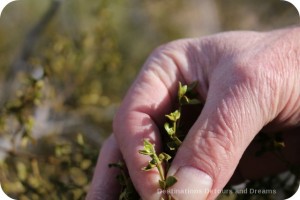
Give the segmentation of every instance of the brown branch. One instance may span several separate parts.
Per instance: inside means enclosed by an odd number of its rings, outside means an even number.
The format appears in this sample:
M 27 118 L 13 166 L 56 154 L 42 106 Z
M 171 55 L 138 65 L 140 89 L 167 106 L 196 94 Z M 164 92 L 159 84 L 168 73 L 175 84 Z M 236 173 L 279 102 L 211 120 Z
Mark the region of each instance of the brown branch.
M 38 22 L 35 24 L 27 34 L 20 52 L 19 54 L 8 70 L 7 75 L 5 80 L 1 98 L 0 99 L 0 108 L 1 108 L 6 100 L 10 98 L 11 90 L 12 90 L 12 86 L 15 81 L 16 74 L 21 71 L 29 72 L 30 70 L 30 65 L 28 64 L 28 60 L 32 55 L 32 54 L 37 42 L 45 29 L 49 23 L 53 18 L 57 12 L 61 3 L 61 0 L 52 0 L 52 1 L 49 7 Z
M 19 56 L 13 64 L 8 75 L 15 75 L 16 73 L 17 72 L 21 70 L 22 71 L 26 65 L 21 65 L 25 63 L 26 63 L 31 56 L 34 49 L 39 38 L 40 37 L 47 26 L 53 18 L 58 10 L 58 9 L 60 5 L 61 1 L 57 0 L 52 0 L 52 2 L 47 10 L 35 26 L 28 32 Z

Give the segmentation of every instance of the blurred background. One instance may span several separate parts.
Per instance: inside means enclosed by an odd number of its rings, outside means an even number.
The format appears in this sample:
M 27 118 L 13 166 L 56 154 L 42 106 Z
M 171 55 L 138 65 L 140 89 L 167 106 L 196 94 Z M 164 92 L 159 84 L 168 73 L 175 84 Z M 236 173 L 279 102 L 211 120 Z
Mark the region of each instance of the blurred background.
M 6 193 L 19 200 L 36 199 L 84 199 L 89 186 L 99 150 L 103 141 L 112 131 L 111 125 L 113 116 L 125 93 L 147 57 L 155 47 L 172 40 L 188 37 L 198 37 L 229 30 L 251 30 L 264 31 L 299 24 L 298 12 L 291 4 L 278 0 L 133 0 L 129 1 L 117 0 L 22 0 L 9 4 L 4 10 L 0 19 L 0 167 L 0 182 Z

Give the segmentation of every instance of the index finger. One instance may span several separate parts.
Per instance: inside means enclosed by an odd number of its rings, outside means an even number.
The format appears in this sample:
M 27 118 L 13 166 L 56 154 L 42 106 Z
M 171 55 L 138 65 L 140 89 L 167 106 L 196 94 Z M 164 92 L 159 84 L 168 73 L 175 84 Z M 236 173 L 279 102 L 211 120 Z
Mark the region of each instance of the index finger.
M 146 173 L 140 169 L 148 165 L 149 157 L 140 154 L 137 152 L 143 148 L 143 139 L 148 138 L 155 146 L 158 152 L 161 148 L 161 137 L 159 133 L 159 129 L 157 125 L 164 121 L 164 115 L 171 110 L 173 101 L 176 100 L 178 81 L 185 82 L 189 80 L 197 80 L 196 73 L 192 73 L 188 66 L 186 55 L 186 48 L 189 40 L 182 40 L 165 46 L 158 49 L 151 55 L 143 67 L 138 77 L 128 92 L 114 120 L 113 128 L 119 145 L 133 182 L 142 199 L 157 199 L 161 195 L 156 191 L 159 187 L 158 182 L 159 178 L 158 171 L 152 170 Z

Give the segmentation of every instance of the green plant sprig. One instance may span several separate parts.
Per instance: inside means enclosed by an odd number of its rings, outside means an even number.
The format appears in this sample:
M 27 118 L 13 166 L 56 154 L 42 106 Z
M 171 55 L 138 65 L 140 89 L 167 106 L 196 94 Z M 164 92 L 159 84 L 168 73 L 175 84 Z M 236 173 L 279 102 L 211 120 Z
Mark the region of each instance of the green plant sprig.
M 195 97 L 197 97 L 197 93 L 195 91 L 196 85 L 197 87 L 197 82 L 194 82 L 188 85 L 184 85 L 183 86 L 181 82 L 179 82 L 178 93 L 178 107 L 175 111 L 170 113 L 170 114 L 165 115 L 166 117 L 169 121 L 164 124 L 164 128 L 166 132 L 171 140 L 171 141 L 167 142 L 167 144 L 168 148 L 172 151 L 177 151 L 182 142 L 183 141 L 179 139 L 178 129 L 180 128 L 181 122 L 182 113 L 182 109 L 184 105 L 194 105 L 202 103 Z
M 166 153 L 163 152 L 158 155 L 156 153 L 154 146 L 154 144 L 150 143 L 146 138 L 144 141 L 144 149 L 139 151 L 140 154 L 147 155 L 151 157 L 151 159 L 146 167 L 145 167 L 141 170 L 148 171 L 154 168 L 157 168 L 158 171 L 160 176 L 159 184 L 161 188 L 165 190 L 173 185 L 177 182 L 177 179 L 173 176 L 166 177 L 165 174 L 163 166 L 163 162 L 164 162 L 168 163 L 171 158 L 171 156 Z
M 172 155 L 175 155 L 182 142 L 184 138 L 185 134 L 183 136 L 179 134 L 183 122 L 182 119 L 182 110 L 185 105 L 195 105 L 201 103 L 197 98 L 198 94 L 194 91 L 198 82 L 194 82 L 188 85 L 183 85 L 180 81 L 179 83 L 178 92 L 177 96 L 178 96 L 177 108 L 172 112 L 165 115 L 167 121 L 164 125 L 164 133 L 161 135 L 168 135 L 169 140 L 163 142 L 162 146 L 164 150 L 168 147 L 169 150 L 172 151 Z M 151 143 L 148 139 L 144 139 L 143 144 L 143 149 L 138 151 L 140 154 L 148 156 L 151 158 L 146 167 L 141 168 L 143 171 L 147 171 L 152 170 L 156 168 L 158 170 L 160 178 L 159 185 L 161 189 L 166 190 L 170 187 L 174 185 L 177 181 L 176 177 L 172 176 L 166 177 L 167 172 L 172 160 L 172 156 L 164 152 L 157 154 L 155 150 L 155 145 Z M 120 200 L 133 200 L 140 199 L 137 197 L 133 197 L 132 187 L 133 185 L 127 172 L 125 174 L 126 164 L 118 162 L 120 163 L 115 163 L 108 165 L 111 167 L 116 167 L 121 170 L 121 174 L 118 175 L 117 178 L 122 188 L 121 193 L 119 197 Z M 167 193 L 166 198 L 167 200 L 171 200 L 173 199 L 171 195 Z M 161 196 L 160 200 L 165 200 L 165 198 Z
M 164 125 L 165 130 L 170 138 L 171 140 L 171 141 L 167 143 L 167 147 L 168 146 L 170 150 L 174 150 L 179 148 L 178 147 L 182 144 L 182 142 L 178 137 L 176 134 L 179 124 L 178 122 L 179 122 L 181 115 L 180 111 L 179 110 L 175 110 L 175 111 L 165 116 L 171 121 L 171 123 L 167 122 Z
M 196 97 L 195 88 L 198 82 L 194 82 L 189 85 L 183 85 L 179 81 L 178 94 L 178 108 L 174 111 L 164 116 L 169 120 L 164 124 L 164 128 L 170 140 L 165 144 L 171 151 L 175 151 L 175 155 L 182 142 L 179 137 L 178 130 L 182 124 L 180 123 L 182 115 L 181 113 L 184 105 L 188 105 L 192 104 L 193 105 L 201 103 Z M 171 162 L 172 157 L 168 154 L 163 152 L 157 155 L 155 151 L 154 144 L 150 143 L 146 138 L 144 141 L 144 149 L 139 151 L 140 154 L 147 155 L 151 157 L 151 159 L 146 167 L 143 168 L 144 171 L 148 171 L 156 167 L 159 172 L 160 176 L 159 184 L 161 189 L 165 190 L 174 185 L 177 181 L 176 177 L 172 176 L 165 177 L 165 172 L 162 163 L 164 163 L 167 169 L 166 168 L 166 172 Z M 170 200 L 173 198 L 170 194 L 167 194 L 167 199 Z M 161 199 L 165 199 L 162 196 Z
M 187 133 L 189 126 L 186 118 L 183 114 L 184 106 L 189 105 L 193 105 L 201 103 L 197 98 L 197 93 L 195 90 L 197 83 L 195 82 L 189 85 L 182 85 L 179 81 L 178 94 L 178 103 L 176 108 L 170 113 L 165 115 L 167 122 L 164 123 L 164 131 L 161 132 L 162 136 L 167 136 L 167 138 L 163 137 L 162 146 L 163 151 L 168 152 L 168 154 L 163 152 L 157 155 L 154 146 L 148 139 L 144 139 L 144 149 L 139 151 L 140 154 L 150 156 L 151 159 L 146 167 L 142 168 L 143 171 L 148 171 L 156 168 L 158 171 L 160 176 L 159 185 L 161 189 L 166 190 L 177 182 L 176 177 L 172 176 L 166 177 L 167 172 L 172 160 L 185 137 Z M 284 184 L 283 191 L 286 195 L 290 192 L 286 189 L 298 188 L 300 173 L 299 166 L 294 166 L 287 162 L 281 151 L 286 145 L 280 132 L 270 137 L 265 134 L 258 134 L 261 136 L 256 139 L 261 143 L 261 148 L 256 152 L 256 156 L 260 156 L 265 153 L 272 152 L 282 161 L 288 166 L 291 174 L 287 180 L 282 180 L 275 176 L 267 177 L 266 179 L 251 181 L 246 184 L 245 188 L 268 188 L 271 182 L 271 185 Z M 130 192 L 133 185 L 128 175 L 126 175 L 123 168 L 122 176 L 126 177 L 126 184 L 122 183 L 122 179 L 118 181 L 121 183 L 123 189 L 119 199 L 124 200 L 137 200 L 139 197 L 130 196 Z M 249 198 L 248 194 L 239 194 L 238 196 L 234 196 L 235 199 L 242 199 Z M 159 199 L 161 200 L 172 200 L 173 198 L 170 194 L 166 193 L 167 195 Z M 295 176 L 293 179 L 293 183 L 288 185 L 286 184 L 290 179 L 291 176 Z M 229 185 L 227 187 L 234 192 L 234 189 Z M 219 198 L 223 198 L 222 194 Z M 293 192 L 296 189 L 292 189 Z

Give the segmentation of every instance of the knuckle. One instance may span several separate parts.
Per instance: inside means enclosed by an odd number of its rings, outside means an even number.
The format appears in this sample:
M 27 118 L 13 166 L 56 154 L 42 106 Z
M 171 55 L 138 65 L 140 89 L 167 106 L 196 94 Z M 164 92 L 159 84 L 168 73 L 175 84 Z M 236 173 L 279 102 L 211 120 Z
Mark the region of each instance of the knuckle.
M 234 158 L 233 154 L 234 150 L 233 142 L 231 140 L 228 134 L 220 133 L 215 132 L 206 130 L 199 130 L 199 134 L 192 140 L 194 145 L 187 147 L 192 149 L 191 150 L 193 157 L 196 161 L 195 165 L 201 165 L 202 169 L 207 173 L 215 180 L 217 180 L 217 177 L 220 175 L 221 171 L 227 171 L 223 168 L 229 165 L 227 163 L 232 163 Z
M 170 59 L 174 61 L 178 59 L 179 58 L 177 58 L 179 54 L 184 53 L 189 45 L 189 39 L 180 39 L 182 40 L 177 40 L 166 43 L 158 47 L 152 52 L 151 57 L 150 55 L 151 60 L 157 61 L 161 61 L 170 60 Z

